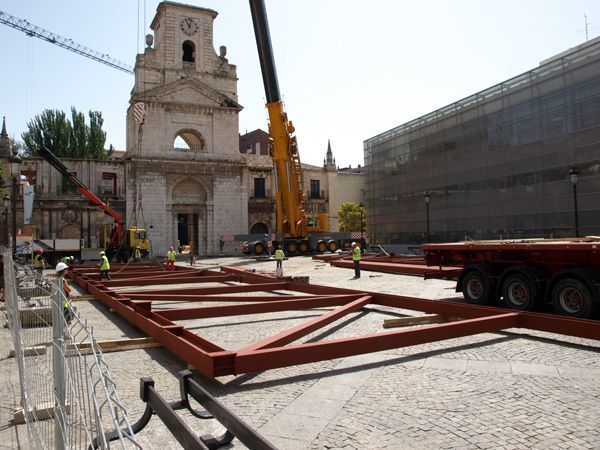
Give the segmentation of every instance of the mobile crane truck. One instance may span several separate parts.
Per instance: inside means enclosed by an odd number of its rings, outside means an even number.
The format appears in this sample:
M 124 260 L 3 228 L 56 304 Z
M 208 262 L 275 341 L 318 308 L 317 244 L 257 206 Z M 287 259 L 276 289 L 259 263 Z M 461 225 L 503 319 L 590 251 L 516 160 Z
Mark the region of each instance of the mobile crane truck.
M 288 119 L 280 95 L 264 1 L 260 0 L 250 0 L 250 6 L 266 97 L 269 120 L 269 132 L 272 139 L 271 145 L 277 186 L 276 203 L 277 239 L 272 243 L 275 248 L 280 244 L 288 255 L 303 254 L 316 251 L 321 253 L 327 250 L 334 252 L 339 248 L 349 248 L 352 241 L 360 242 L 361 248 L 365 249 L 365 241 L 362 237 L 352 239 L 351 233 L 337 232 L 333 233 L 329 232 L 329 216 L 325 213 L 318 214 L 310 220 L 304 208 L 304 195 L 302 170 L 294 126 Z M 261 254 L 266 251 L 268 237 L 247 235 L 250 239 L 246 240 L 243 245 L 243 252 Z
M 118 261 L 125 262 L 131 257 L 136 246 L 139 247 L 142 256 L 146 256 L 149 252 L 150 244 L 147 238 L 146 230 L 142 228 L 134 227 L 125 228 L 125 222 L 120 214 L 91 192 L 88 187 L 75 176 L 51 151 L 46 148 L 42 148 L 38 153 L 70 182 L 77 191 L 78 191 L 94 205 L 98 207 L 106 214 L 114 219 L 114 224 L 103 226 L 100 232 L 100 246 L 103 247 L 109 260 L 117 259 Z

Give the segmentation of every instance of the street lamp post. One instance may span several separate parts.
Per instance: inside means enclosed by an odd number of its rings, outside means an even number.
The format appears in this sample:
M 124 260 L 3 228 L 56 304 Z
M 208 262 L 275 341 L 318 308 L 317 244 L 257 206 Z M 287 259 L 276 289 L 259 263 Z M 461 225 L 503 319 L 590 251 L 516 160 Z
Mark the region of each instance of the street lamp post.
M 11 165 L 12 179 L 11 211 L 12 215 L 12 255 L 14 260 L 16 260 L 17 252 L 17 210 L 17 197 L 19 192 L 20 170 L 21 158 L 16 154 L 15 154 L 8 159 Z
M 428 243 L 430 240 L 430 230 L 429 213 L 429 209 L 430 195 L 428 191 L 426 191 L 424 195 L 424 197 L 426 205 L 426 242 Z
M 10 198 L 8 194 L 5 194 L 3 198 L 3 204 L 4 208 L 3 215 L 4 220 L 3 225 L 3 242 L 5 247 L 8 247 L 9 243 L 8 222 L 8 208 L 10 204 Z
M 574 167 L 570 167 L 569 174 L 573 189 L 574 214 L 575 224 L 575 233 L 576 237 L 579 237 L 579 226 L 578 211 L 577 194 L 577 190 L 576 186 L 577 186 L 579 172 Z
M 361 234 L 360 236 L 362 240 L 364 237 L 364 206 L 362 202 L 359 204 L 360 214 L 360 228 Z

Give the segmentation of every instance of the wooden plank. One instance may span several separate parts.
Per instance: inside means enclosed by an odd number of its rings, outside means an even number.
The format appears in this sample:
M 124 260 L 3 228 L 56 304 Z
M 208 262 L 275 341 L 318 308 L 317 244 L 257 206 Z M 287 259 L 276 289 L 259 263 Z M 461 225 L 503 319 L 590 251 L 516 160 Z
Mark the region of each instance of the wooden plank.
M 137 349 L 161 347 L 163 345 L 151 337 L 145 337 L 143 338 L 137 338 L 113 340 L 101 341 L 96 341 L 97 345 L 103 353 L 132 350 Z M 74 350 L 78 347 L 80 354 L 87 354 L 91 353 L 91 343 L 83 343 L 79 344 L 73 344 L 69 346 L 67 350 Z
M 398 327 L 418 325 L 429 324 L 452 322 L 453 321 L 458 320 L 458 318 L 436 314 L 424 314 L 426 315 L 405 317 L 393 319 L 388 319 L 384 320 L 383 325 L 384 328 Z
M 46 345 L 37 345 L 39 346 L 25 347 L 23 350 L 23 355 L 26 356 L 34 356 L 45 355 L 46 353 Z M 14 358 L 16 354 L 16 353 L 15 349 L 10 349 L 9 354 L 9 358 Z
M 70 298 L 71 302 L 86 301 L 93 301 L 98 300 L 95 296 L 90 294 L 87 294 L 85 295 L 74 296 Z

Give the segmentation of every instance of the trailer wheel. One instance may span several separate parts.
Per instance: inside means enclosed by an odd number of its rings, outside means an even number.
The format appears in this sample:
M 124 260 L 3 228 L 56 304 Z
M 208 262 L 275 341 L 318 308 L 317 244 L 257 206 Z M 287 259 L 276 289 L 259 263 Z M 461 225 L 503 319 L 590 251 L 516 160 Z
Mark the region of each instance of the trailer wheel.
M 298 248 L 297 243 L 295 242 L 288 242 L 286 245 L 286 249 L 289 256 L 290 256 L 296 253 Z
M 328 248 L 329 252 L 334 253 L 338 250 L 338 245 L 337 241 L 333 240 L 329 240 L 327 244 L 327 250 Z
M 309 250 L 309 246 L 308 242 L 304 241 L 301 241 L 299 245 L 298 249 L 301 254 L 306 254 Z
M 535 307 L 539 296 L 537 287 L 534 281 L 532 280 L 525 274 L 516 272 L 508 275 L 502 284 L 502 295 L 507 306 L 513 309 L 528 311 L 533 310 Z
M 595 297 L 593 292 L 585 282 L 573 277 L 568 277 L 562 279 L 555 284 L 552 290 L 552 304 L 557 313 L 567 316 L 581 318 L 589 318 L 593 316 L 598 308 L 598 303 L 594 303 Z
M 264 244 L 260 242 L 256 242 L 253 247 L 253 251 L 255 255 L 260 255 L 264 254 L 265 250 Z
M 465 274 L 461 283 L 461 288 L 464 297 L 467 302 L 472 304 L 485 305 L 490 304 L 494 298 L 492 290 L 492 285 L 488 275 L 486 273 L 476 270 L 472 270 Z
M 321 240 L 322 241 L 318 241 L 317 246 L 316 248 L 318 253 L 323 253 L 327 250 L 327 246 L 326 242 Z

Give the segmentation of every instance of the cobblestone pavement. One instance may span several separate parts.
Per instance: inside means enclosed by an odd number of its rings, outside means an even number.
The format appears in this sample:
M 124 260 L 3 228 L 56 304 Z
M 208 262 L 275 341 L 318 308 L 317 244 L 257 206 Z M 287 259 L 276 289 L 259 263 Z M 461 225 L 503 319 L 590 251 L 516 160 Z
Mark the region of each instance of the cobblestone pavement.
M 600 448 L 600 342 L 521 329 L 503 331 L 369 354 L 211 380 L 197 375 L 200 383 L 280 449 L 359 448 L 363 449 L 456 448 L 474 449 L 483 448 Z M 352 280 L 353 270 L 333 267 L 305 256 L 284 261 L 284 275 L 309 275 L 311 283 L 361 289 L 423 298 L 460 300 L 453 282 L 363 271 L 362 279 Z M 134 421 L 141 415 L 145 405 L 139 400 L 139 378 L 151 376 L 159 393 L 169 400 L 178 400 L 179 390 L 176 374 L 187 367 L 185 363 L 161 348 L 104 354 L 120 394 Z M 313 310 L 227 318 L 185 321 L 185 326 L 220 345 L 234 349 L 292 326 L 323 312 Z M 306 339 L 327 339 L 382 331 L 382 320 L 400 312 L 421 314 L 374 306 L 346 317 L 310 335 Z M 131 325 L 98 302 L 77 302 L 78 310 L 92 323 L 98 340 L 142 336 Z M 145 448 L 179 448 L 174 439 L 157 418 L 153 417 L 148 427 L 137 436 Z M 8 385 L 18 384 L 18 376 L 1 360 L 0 365 L 2 405 L 2 434 L 16 435 L 6 423 L 7 415 L 3 413 Z M 275 262 L 242 261 L 238 258 L 203 259 L 197 267 L 245 263 L 245 268 L 274 272 Z M 187 423 L 199 434 L 218 433 L 223 430 L 213 421 L 201 421 L 186 416 Z M 235 440 L 231 448 L 245 448 Z

